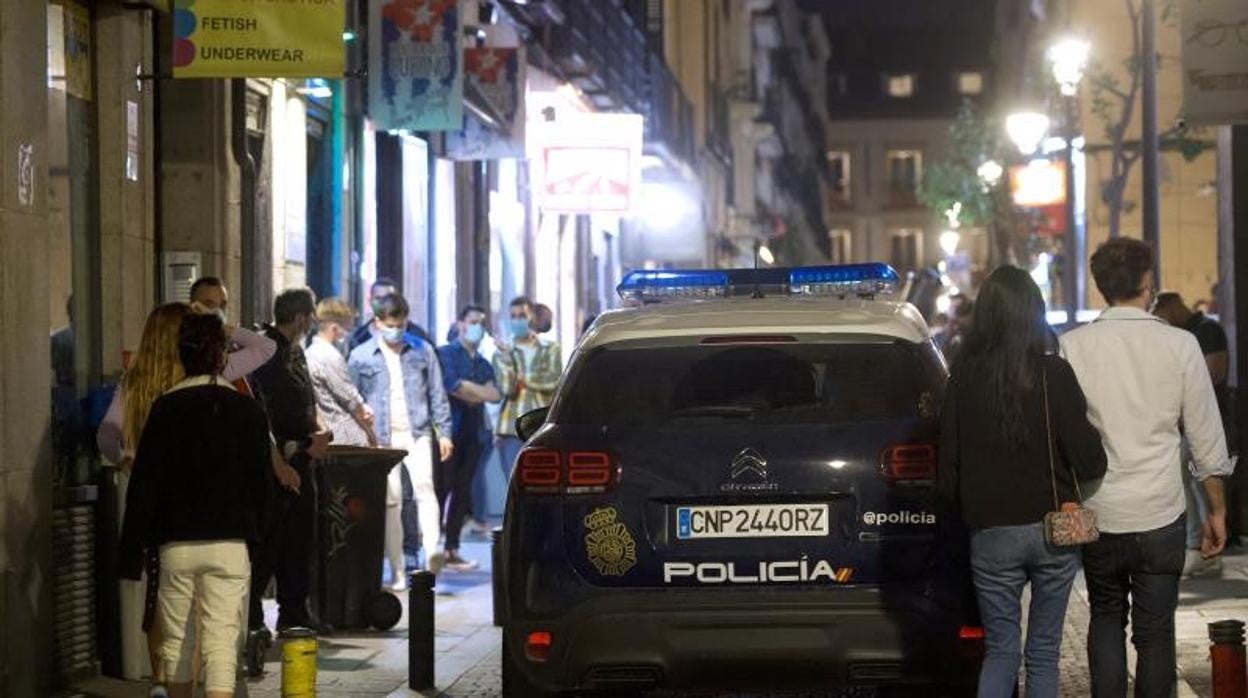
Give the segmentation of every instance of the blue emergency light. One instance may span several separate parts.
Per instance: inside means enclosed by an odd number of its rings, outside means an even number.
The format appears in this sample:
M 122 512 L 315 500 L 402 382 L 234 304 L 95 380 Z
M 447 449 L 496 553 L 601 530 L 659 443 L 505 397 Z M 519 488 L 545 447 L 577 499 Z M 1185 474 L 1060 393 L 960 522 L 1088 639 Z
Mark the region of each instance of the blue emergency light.
M 899 284 L 899 276 L 891 266 L 881 263 L 867 263 L 831 266 L 794 268 L 790 271 L 789 278 L 790 293 L 799 295 L 872 296 L 879 294 L 890 294 L 896 292 Z
M 729 287 L 729 277 L 727 271 L 703 270 L 679 271 L 657 270 L 637 270 L 629 273 L 617 288 L 617 293 L 624 301 L 657 302 L 668 300 L 695 300 L 722 297 L 726 295 Z
M 739 295 L 787 295 L 870 298 L 880 294 L 895 293 L 899 284 L 899 275 L 890 266 L 880 263 L 783 268 L 716 270 L 640 270 L 629 273 L 617 288 L 617 292 L 623 301 L 650 303 L 681 300 L 704 300 Z

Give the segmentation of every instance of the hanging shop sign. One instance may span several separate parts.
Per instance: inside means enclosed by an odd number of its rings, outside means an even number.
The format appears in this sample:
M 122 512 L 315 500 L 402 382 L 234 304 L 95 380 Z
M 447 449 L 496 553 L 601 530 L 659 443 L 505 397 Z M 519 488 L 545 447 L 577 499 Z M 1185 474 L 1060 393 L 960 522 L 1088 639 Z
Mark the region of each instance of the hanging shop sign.
M 1181 6 L 1183 97 L 1184 116 L 1189 123 L 1196 125 L 1248 124 L 1248 4 L 1241 0 L 1184 0 Z
M 64 3 L 64 64 L 66 89 L 67 93 L 82 100 L 89 101 L 93 99 L 91 66 L 92 62 L 91 22 L 89 10 L 73 2 Z
M 633 210 L 640 187 L 643 126 L 643 116 L 635 114 L 566 113 L 541 124 L 540 153 L 537 164 L 540 175 L 540 207 L 549 212 L 580 214 L 601 213 L 627 214 Z
M 1037 159 L 1025 165 L 1011 167 L 1009 172 L 1011 197 L 1015 205 L 1032 211 L 1036 217 L 1035 234 L 1050 236 L 1063 234 L 1066 230 L 1066 209 L 1065 164 L 1060 161 Z
M 522 48 L 465 48 L 464 57 L 466 88 L 480 96 L 490 108 L 492 116 L 501 120 L 497 128 L 488 127 L 480 120 L 467 115 L 464 120 L 463 130 L 446 134 L 446 150 L 449 158 L 461 160 L 487 160 L 525 157 L 524 112 L 525 57 Z
M 173 74 L 175 78 L 310 77 L 337 77 L 343 75 L 345 67 L 345 51 L 342 37 L 345 25 L 345 0 L 318 0 L 302 2 L 283 0 L 174 0 L 173 23 Z
M 462 40 L 462 17 L 455 0 L 372 0 L 369 5 L 369 115 L 378 130 L 457 131 L 463 127 L 463 98 L 464 80 Z

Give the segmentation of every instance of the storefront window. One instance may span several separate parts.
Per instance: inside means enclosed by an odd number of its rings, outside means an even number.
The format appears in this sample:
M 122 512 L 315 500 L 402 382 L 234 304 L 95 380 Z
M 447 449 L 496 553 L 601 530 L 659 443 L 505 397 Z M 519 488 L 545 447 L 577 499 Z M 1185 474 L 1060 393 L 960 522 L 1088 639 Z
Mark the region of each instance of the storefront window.
M 97 458 L 93 436 L 111 394 L 100 390 L 99 326 L 97 299 L 99 249 L 95 161 L 95 111 L 92 72 L 93 63 L 90 10 L 73 2 L 48 5 L 48 198 L 49 232 L 48 301 L 51 365 L 52 440 L 58 485 L 69 486 L 90 483 Z

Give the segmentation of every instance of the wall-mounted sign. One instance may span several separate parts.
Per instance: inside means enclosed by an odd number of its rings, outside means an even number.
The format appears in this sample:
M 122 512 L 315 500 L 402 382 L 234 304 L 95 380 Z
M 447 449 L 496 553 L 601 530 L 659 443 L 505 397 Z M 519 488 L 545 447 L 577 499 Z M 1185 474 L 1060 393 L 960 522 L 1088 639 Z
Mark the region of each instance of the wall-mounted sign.
M 464 57 L 466 84 L 490 106 L 494 116 L 502 120 L 500 129 L 488 128 L 476 118 L 465 118 L 463 130 L 446 134 L 446 147 L 448 158 L 464 160 L 485 160 L 509 158 L 523 158 L 525 154 L 524 88 L 526 63 L 522 48 L 488 48 L 465 48 Z
M 455 0 L 372 0 L 369 4 L 369 114 L 377 130 L 443 131 L 458 130 L 463 126 L 462 18 Z
M 298 77 L 339 77 L 345 70 L 345 51 L 342 37 L 345 25 L 345 0 L 316 0 L 312 2 L 291 2 L 283 0 L 175 0 L 173 15 L 173 73 L 175 78 Z
M 1241 0 L 1185 0 L 1181 7 L 1183 94 L 1183 113 L 1189 123 L 1200 125 L 1248 124 L 1248 4 Z
M 34 205 L 34 145 L 29 143 L 23 143 L 18 145 L 17 158 L 17 197 L 19 206 L 28 208 Z
M 140 145 L 139 128 L 139 104 L 127 99 L 126 104 L 127 123 L 126 127 L 127 139 L 125 167 L 126 179 L 130 181 L 139 181 L 139 149 Z
M 64 3 L 64 49 L 65 87 L 68 94 L 83 100 L 90 101 L 93 97 L 91 64 L 92 60 L 91 23 L 89 10 L 73 2 Z
M 1037 159 L 1023 166 L 1010 167 L 1010 189 L 1013 202 L 1020 207 L 1034 210 L 1037 214 L 1036 233 L 1040 235 L 1062 235 L 1067 227 L 1065 210 L 1066 194 L 1064 162 L 1041 159 Z
M 566 213 L 611 213 L 626 214 L 633 210 L 640 187 L 643 126 L 643 118 L 636 114 L 593 114 L 568 112 L 556 115 L 555 120 L 541 123 L 539 159 L 535 164 L 540 174 L 539 205 L 546 211 Z

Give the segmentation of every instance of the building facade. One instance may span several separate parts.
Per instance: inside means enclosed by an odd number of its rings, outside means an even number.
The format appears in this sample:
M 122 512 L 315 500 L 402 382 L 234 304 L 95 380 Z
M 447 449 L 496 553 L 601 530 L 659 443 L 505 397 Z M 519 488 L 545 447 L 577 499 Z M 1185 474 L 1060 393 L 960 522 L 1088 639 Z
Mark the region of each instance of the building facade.
M 157 303 L 186 299 L 194 277 L 219 275 L 231 291 L 231 321 L 247 325 L 268 319 L 274 295 L 291 286 L 309 285 L 322 297 L 340 296 L 360 307 L 373 279 L 393 277 L 411 301 L 414 318 L 441 340 L 464 303 L 481 303 L 499 320 L 512 296 L 526 295 L 555 309 L 554 337 L 572 347 L 585 320 L 614 306 L 617 281 L 631 266 L 709 265 L 717 234 L 731 229 L 736 176 L 726 129 L 731 72 L 721 36 L 707 35 L 696 52 L 667 39 L 708 21 L 718 32 L 741 26 L 739 3 L 667 3 L 570 0 L 542 3 L 459 2 L 470 46 L 521 46 L 525 49 L 524 131 L 538 135 L 552 114 L 633 114 L 643 122 L 644 182 L 683 193 L 693 205 L 673 238 L 643 235 L 644 216 L 545 210 L 531 148 L 514 157 L 481 157 L 457 151 L 445 133 L 376 130 L 366 107 L 368 3 L 344 0 L 346 73 L 318 78 L 171 79 L 168 3 L 113 0 L 0 0 L 0 103 L 13 106 L 0 115 L 0 362 L 0 500 L 4 517 L 0 548 L 0 695 L 41 696 L 98 671 L 121 676 L 112 554 L 117 527 L 116 472 L 95 453 L 93 431 L 141 335 L 148 313 Z M 475 129 L 506 130 L 483 95 L 467 90 L 464 105 Z
M 950 127 L 960 104 L 967 99 L 983 108 L 990 96 L 993 7 L 989 2 L 948 1 L 917 4 L 892 1 L 872 4 L 833 2 L 820 4 L 830 43 L 825 156 L 830 179 L 829 193 L 824 199 L 829 256 L 833 262 L 887 261 L 904 274 L 935 266 L 948 259 L 968 259 L 974 273 L 989 262 L 987 236 L 980 230 L 962 230 L 956 248 L 942 249 L 941 236 L 950 226 L 942 217 L 924 207 L 917 195 L 926 168 L 945 157 Z

